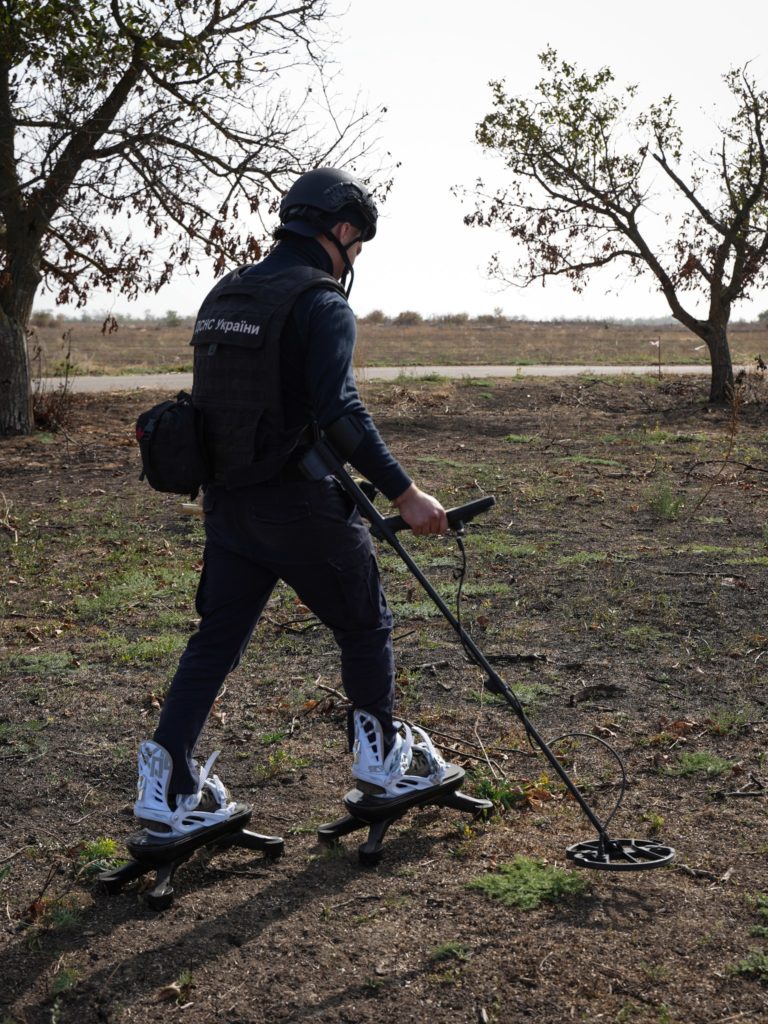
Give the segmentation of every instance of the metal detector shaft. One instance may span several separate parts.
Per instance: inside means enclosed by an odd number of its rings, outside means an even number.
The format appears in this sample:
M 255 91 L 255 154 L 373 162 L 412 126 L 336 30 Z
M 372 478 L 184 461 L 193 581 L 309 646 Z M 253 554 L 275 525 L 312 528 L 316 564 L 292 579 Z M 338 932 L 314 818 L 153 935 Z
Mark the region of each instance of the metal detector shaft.
M 348 472 L 341 460 L 326 440 L 316 442 L 312 453 L 322 461 L 328 472 L 333 473 L 353 500 L 361 513 L 370 522 L 375 535 L 385 540 L 397 553 L 455 631 L 476 662 L 487 674 L 486 689 L 504 697 L 516 713 L 530 738 L 536 743 L 559 777 L 603 840 L 609 842 L 605 828 L 546 742 L 531 723 L 518 699 L 493 668 L 399 540 L 396 533 L 407 525 L 399 516 L 384 517 Z M 496 503 L 494 498 L 485 498 L 446 512 L 452 528 L 460 528 L 463 523 Z

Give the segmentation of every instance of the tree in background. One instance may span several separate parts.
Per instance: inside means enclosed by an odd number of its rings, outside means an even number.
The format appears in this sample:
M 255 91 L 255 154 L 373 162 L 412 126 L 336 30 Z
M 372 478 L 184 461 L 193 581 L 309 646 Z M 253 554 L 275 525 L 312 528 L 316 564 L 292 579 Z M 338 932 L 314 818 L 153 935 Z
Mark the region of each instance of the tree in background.
M 56 301 L 84 303 L 90 288 L 117 290 L 132 298 L 165 285 L 176 268 L 192 268 L 194 256 L 210 256 L 217 274 L 230 264 L 259 258 L 268 220 L 294 175 L 323 164 L 349 165 L 362 155 L 371 116 L 356 108 L 340 118 L 333 110 L 324 73 L 326 4 L 323 0 L 47 0 L 0 0 L 0 437 L 31 431 L 30 386 L 26 334 L 35 295 L 41 284 L 54 292 Z
M 768 277 L 768 94 L 758 87 L 748 68 L 732 71 L 724 77 L 734 103 L 732 118 L 719 131 L 718 141 L 708 158 L 685 154 L 672 96 L 636 115 L 630 111 L 637 87 L 614 91 L 614 74 L 606 67 L 591 75 L 561 60 L 551 47 L 539 56 L 544 72 L 533 99 L 507 96 L 503 82 L 491 82 L 494 110 L 477 126 L 476 139 L 484 149 L 503 158 L 512 183 L 490 195 L 480 180 L 473 190 L 475 210 L 464 218 L 469 225 L 500 227 L 521 244 L 524 252 L 510 272 L 504 269 L 497 254 L 492 260 L 490 272 L 509 283 L 526 284 L 551 277 L 566 277 L 576 291 L 583 291 L 593 270 L 616 264 L 634 276 L 653 273 L 675 319 L 707 343 L 712 367 L 710 401 L 726 401 L 734 379 L 727 330 L 734 301 L 752 296 Z M 691 311 L 687 293 L 705 295 L 706 314 L 698 317 Z

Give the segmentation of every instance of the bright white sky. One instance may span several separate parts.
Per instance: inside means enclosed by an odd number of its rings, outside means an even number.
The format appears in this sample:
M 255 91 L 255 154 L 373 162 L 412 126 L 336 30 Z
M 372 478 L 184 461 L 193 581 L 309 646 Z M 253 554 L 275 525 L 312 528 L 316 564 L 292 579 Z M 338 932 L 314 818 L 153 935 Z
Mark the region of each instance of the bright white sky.
M 474 0 L 330 0 L 330 9 L 342 12 L 338 25 L 340 43 L 334 51 L 342 75 L 338 83 L 352 99 L 359 93 L 373 106 L 385 104 L 389 110 L 380 129 L 381 147 L 402 163 L 381 218 L 378 236 L 360 256 L 351 301 L 358 316 L 380 308 L 390 316 L 410 308 L 425 316 L 456 312 L 483 314 L 500 307 L 505 315 L 539 319 L 562 317 L 651 317 L 669 314 L 662 296 L 647 285 L 614 281 L 610 272 L 594 275 L 588 291 L 578 297 L 560 283 L 502 290 L 484 274 L 489 257 L 506 246 L 502 234 L 463 226 L 464 206 L 450 193 L 453 185 L 471 185 L 478 176 L 493 176 L 493 163 L 473 141 L 475 125 L 491 110 L 489 79 L 504 78 L 509 93 L 530 94 L 541 73 L 536 55 L 551 43 L 562 57 L 591 71 L 608 64 L 620 85 L 638 83 L 642 100 L 650 102 L 671 93 L 680 101 L 679 116 L 705 151 L 714 137 L 715 104 L 725 111 L 726 93 L 720 74 L 748 62 L 763 87 L 768 86 L 768 5 L 765 0 L 732 0 L 725 6 L 698 0 L 644 0 L 623 4 L 612 0 L 527 0 Z M 194 313 L 201 299 L 201 282 L 178 281 L 129 309 L 124 299 L 95 296 L 88 310 L 160 314 L 171 308 L 184 315 Z M 768 306 L 768 293 L 735 308 L 734 317 L 751 318 Z M 41 296 L 40 307 L 50 306 L 50 296 Z

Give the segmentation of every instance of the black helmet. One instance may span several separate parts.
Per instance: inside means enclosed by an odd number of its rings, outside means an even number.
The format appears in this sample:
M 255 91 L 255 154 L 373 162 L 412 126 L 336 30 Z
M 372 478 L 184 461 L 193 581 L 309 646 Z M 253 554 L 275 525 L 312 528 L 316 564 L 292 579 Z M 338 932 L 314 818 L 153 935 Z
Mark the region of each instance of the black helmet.
M 304 173 L 296 180 L 282 200 L 279 213 L 281 226 L 278 232 L 291 231 L 302 235 L 323 233 L 340 220 L 348 221 L 360 229 L 363 241 L 369 241 L 375 236 L 378 212 L 370 192 L 363 183 L 344 170 L 329 168 L 321 168 Z

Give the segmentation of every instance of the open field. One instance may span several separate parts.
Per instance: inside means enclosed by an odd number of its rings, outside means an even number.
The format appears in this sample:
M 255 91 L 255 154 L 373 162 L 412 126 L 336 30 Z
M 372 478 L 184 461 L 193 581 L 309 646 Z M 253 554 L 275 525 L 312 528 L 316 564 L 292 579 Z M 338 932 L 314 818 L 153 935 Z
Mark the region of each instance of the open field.
M 632 875 L 567 869 L 565 846 L 594 836 L 587 821 L 530 748 L 511 710 L 487 694 L 449 629 L 396 558 L 382 549 L 381 566 L 395 621 L 399 711 L 427 728 L 468 775 L 466 791 L 492 796 L 497 812 L 485 823 L 436 808 L 412 813 L 389 831 L 380 867 L 360 869 L 354 836 L 330 852 L 316 844 L 317 825 L 338 818 L 349 779 L 337 658 L 332 638 L 283 587 L 276 591 L 244 661 L 230 678 L 204 734 L 201 753 L 223 750 L 217 769 L 238 798 L 255 804 L 253 828 L 286 836 L 286 858 L 272 865 L 237 849 L 181 868 L 175 905 L 159 915 L 146 907 L 137 886 L 108 898 L 93 876 L 130 833 L 136 746 L 151 733 L 177 658 L 195 622 L 194 591 L 201 567 L 201 524 L 140 482 L 132 425 L 151 394 L 78 396 L 67 432 L 12 439 L 0 445 L 0 618 L 2 833 L 0 837 L 0 1020 L 5 1024 L 116 1024 L 162 1017 L 197 1024 L 524 1023 L 757 1024 L 768 1019 L 768 628 L 768 394 L 768 381 L 748 379 L 733 410 L 706 406 L 704 379 L 462 380 L 365 385 L 365 398 L 396 453 L 422 484 L 451 506 L 493 492 L 498 504 L 467 530 L 468 572 L 461 612 L 474 638 L 514 689 L 545 737 L 593 733 L 612 745 L 627 766 L 627 788 L 611 833 L 659 839 L 678 849 L 671 867 Z M 608 815 L 619 795 L 620 766 L 604 747 L 581 735 L 557 746 L 600 815 Z M 405 541 L 441 592 L 453 600 L 458 551 L 452 538 Z
M 392 323 L 374 324 L 363 321 L 360 325 L 356 359 L 357 366 L 581 364 L 636 365 L 654 364 L 659 357 L 664 364 L 699 364 L 708 368 L 708 355 L 700 340 L 681 328 L 672 326 L 656 327 L 593 322 L 563 323 L 514 322 L 447 324 L 428 322 L 406 327 Z M 67 346 L 71 343 L 71 358 L 80 373 L 110 373 L 191 369 L 191 351 L 189 347 L 192 320 L 174 327 L 136 321 L 125 321 L 113 334 L 102 334 L 100 324 L 78 321 L 34 328 L 30 350 L 41 349 L 42 358 L 35 361 L 35 376 L 56 376 L 61 370 Z M 733 324 L 731 331 L 732 358 L 737 365 L 753 365 L 758 353 L 768 360 L 768 330 L 764 324 Z

